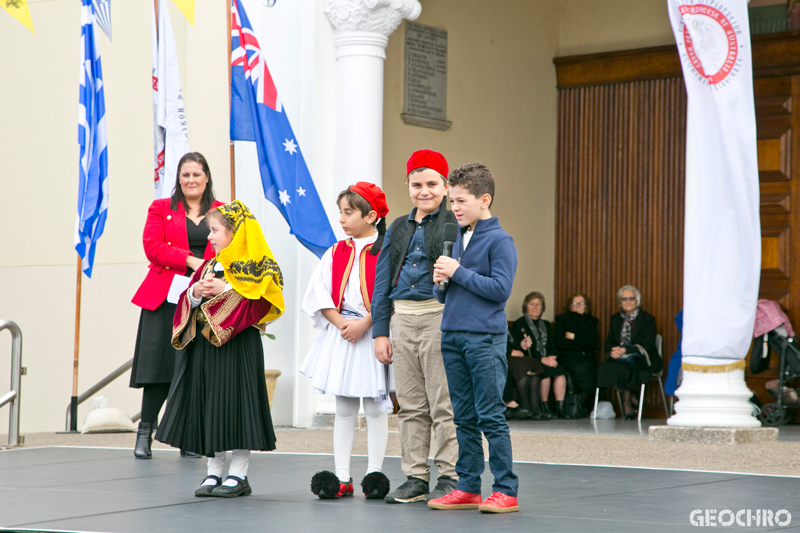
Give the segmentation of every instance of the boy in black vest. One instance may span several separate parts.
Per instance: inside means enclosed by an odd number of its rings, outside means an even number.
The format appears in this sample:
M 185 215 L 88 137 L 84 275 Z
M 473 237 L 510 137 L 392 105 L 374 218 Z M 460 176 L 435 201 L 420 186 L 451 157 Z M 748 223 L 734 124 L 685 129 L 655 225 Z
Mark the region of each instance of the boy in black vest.
M 401 448 L 401 467 L 408 480 L 384 498 L 389 503 L 407 503 L 441 497 L 453 491 L 458 481 L 455 470 L 457 444 L 449 391 L 440 348 L 442 312 L 444 306 L 435 300 L 433 294 L 433 266 L 443 249 L 443 231 L 445 223 L 456 223 L 455 216 L 446 207 L 448 164 L 440 153 L 428 150 L 414 152 L 407 164 L 407 183 L 411 199 L 415 206 L 411 213 L 397 218 L 387 231 L 377 265 L 371 308 L 376 357 L 381 362 L 394 365 Z M 429 491 L 430 469 L 428 462 L 432 428 L 435 436 L 434 462 L 438 470 L 438 482 L 433 491 Z

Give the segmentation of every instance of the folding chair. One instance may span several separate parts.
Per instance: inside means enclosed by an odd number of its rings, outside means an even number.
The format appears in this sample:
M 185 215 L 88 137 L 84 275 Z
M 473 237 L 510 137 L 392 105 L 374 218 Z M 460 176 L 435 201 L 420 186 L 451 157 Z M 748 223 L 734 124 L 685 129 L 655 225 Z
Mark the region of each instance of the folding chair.
M 661 371 L 652 374 L 650 381 L 656 381 L 659 386 L 663 404 L 667 418 L 670 418 L 670 413 L 667 403 L 663 383 L 663 369 Z M 645 387 L 644 382 L 641 386 L 640 391 L 639 404 L 637 416 L 640 423 L 641 421 Z M 659 334 L 656 335 L 656 347 L 660 358 L 662 354 L 663 337 Z M 599 388 L 596 389 L 594 410 L 592 414 L 595 415 L 597 408 L 599 397 Z M 619 390 L 617 390 L 617 397 L 620 408 L 620 412 L 624 414 L 624 410 Z

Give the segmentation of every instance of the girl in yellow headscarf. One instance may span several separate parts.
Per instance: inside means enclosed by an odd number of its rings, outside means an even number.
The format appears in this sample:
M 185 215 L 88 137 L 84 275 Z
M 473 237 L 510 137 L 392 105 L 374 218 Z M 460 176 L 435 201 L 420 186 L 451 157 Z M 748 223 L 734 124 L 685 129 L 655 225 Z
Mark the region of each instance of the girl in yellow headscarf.
M 206 217 L 210 232 L 208 238 L 216 255 L 195 272 L 188 290 L 180 297 L 173 323 L 173 346 L 181 350 L 167 405 L 156 439 L 176 447 L 208 457 L 208 475 L 194 493 L 199 497 L 232 497 L 248 495 L 252 492 L 247 475 L 250 450 L 275 450 L 275 439 L 264 376 L 264 357 L 260 334 L 267 323 L 279 317 L 284 311 L 282 274 L 267 244 L 258 222 L 243 203 L 236 200 L 211 211 Z M 227 450 L 233 450 L 227 480 L 221 480 Z

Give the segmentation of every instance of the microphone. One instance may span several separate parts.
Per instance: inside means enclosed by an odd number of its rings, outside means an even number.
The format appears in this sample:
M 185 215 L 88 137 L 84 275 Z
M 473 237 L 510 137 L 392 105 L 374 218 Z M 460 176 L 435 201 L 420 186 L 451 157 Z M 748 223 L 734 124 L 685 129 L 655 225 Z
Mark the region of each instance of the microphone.
M 442 255 L 449 257 L 452 257 L 453 248 L 459 232 L 459 225 L 452 223 L 448 223 L 444 225 L 443 236 L 443 251 Z M 439 291 L 445 294 L 450 280 L 449 278 L 439 282 Z

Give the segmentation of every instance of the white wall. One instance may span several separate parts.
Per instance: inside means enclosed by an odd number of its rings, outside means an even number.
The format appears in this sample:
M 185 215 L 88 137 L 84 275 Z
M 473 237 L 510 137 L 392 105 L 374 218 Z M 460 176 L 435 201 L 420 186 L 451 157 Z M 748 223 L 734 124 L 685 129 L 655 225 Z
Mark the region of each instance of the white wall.
M 675 44 L 667 12 L 667 0 L 559 0 L 559 32 L 558 55 L 562 56 L 594 53 Z
M 0 317 L 16 321 L 23 330 L 23 362 L 29 373 L 23 379 L 22 432 L 63 430 L 65 408 L 71 395 L 77 255 L 72 245 L 77 201 L 79 151 L 77 137 L 80 2 L 73 0 L 29 2 L 37 32 L 35 36 L 5 13 L 0 13 L 0 46 L 15 53 L 1 54 L 0 113 L 0 187 L 16 215 L 15 231 L 2 232 L 0 262 Z M 98 247 L 93 278 L 83 278 L 79 393 L 132 357 L 140 310 L 129 302 L 147 271 L 140 238 L 152 192 L 152 112 L 150 48 L 151 12 L 149 2 L 113 2 L 113 44 L 100 34 L 108 124 L 110 193 L 108 221 Z M 194 28 L 189 26 L 177 8 L 169 2 L 182 74 L 191 149 L 203 152 L 210 162 L 218 198 L 229 199 L 227 123 L 227 53 L 224 3 L 198 2 Z M 101 393 L 131 415 L 139 411 L 140 392 L 127 388 L 127 374 Z M 0 336 L 0 391 L 4 392 L 8 377 L 10 344 L 5 333 Z M 5 431 L 8 409 L 0 409 L 0 433 Z M 78 416 L 81 423 L 86 412 L 82 408 Z

